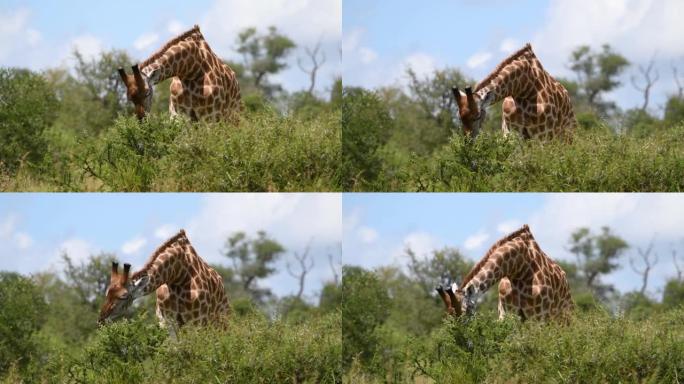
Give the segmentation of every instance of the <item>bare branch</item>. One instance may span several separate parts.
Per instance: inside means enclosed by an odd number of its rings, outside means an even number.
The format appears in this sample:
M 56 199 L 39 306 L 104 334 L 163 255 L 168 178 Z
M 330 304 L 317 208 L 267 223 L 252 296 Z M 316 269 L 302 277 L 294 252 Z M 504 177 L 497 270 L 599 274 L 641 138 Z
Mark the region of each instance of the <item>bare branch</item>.
M 629 261 L 631 266 L 635 273 L 642 275 L 642 286 L 640 290 L 640 294 L 644 295 L 646 291 L 648 282 L 648 276 L 650 272 L 655 265 L 658 261 L 658 257 L 657 252 L 653 254 L 654 258 L 652 260 L 651 256 L 652 248 L 653 250 L 655 235 L 654 238 L 649 244 L 645 250 L 640 249 L 642 248 L 637 248 L 638 253 L 644 265 L 644 270 L 639 270 L 636 265 L 634 259 L 630 257 Z
M 325 52 L 320 51 L 321 41 L 319 40 L 316 44 L 313 49 L 306 47 L 305 51 L 308 57 L 312 64 L 311 68 L 307 69 L 303 64 L 301 58 L 297 58 L 297 64 L 300 69 L 305 73 L 309 75 L 310 79 L 310 83 L 308 91 L 307 90 L 308 94 L 313 95 L 313 91 L 315 87 L 317 73 L 326 60 Z M 320 52 L 320 58 L 319 55 L 319 50 Z
M 672 252 L 672 256 L 674 265 L 677 272 L 677 281 L 681 282 L 682 280 L 682 272 L 683 272 L 677 260 L 678 260 L 677 257 L 676 250 L 673 249 Z
M 300 300 L 304 290 L 306 276 L 312 269 L 314 265 L 314 260 L 309 258 L 310 245 L 310 241 L 302 254 L 298 254 L 296 251 L 293 255 L 294 259 L 298 262 L 300 271 L 294 272 L 289 262 L 286 263 L 286 268 L 288 272 L 293 278 L 298 279 L 299 283 L 299 288 L 298 292 L 296 296 Z
M 333 276 L 333 281 L 335 285 L 339 285 L 339 274 L 335 265 L 334 259 L 332 253 L 328 253 L 328 259 L 329 263 Z M 339 245 L 338 243 L 339 254 L 341 255 L 342 253 L 341 242 Z
M 640 73 L 643 78 L 645 83 L 643 87 L 638 85 L 636 77 L 634 76 L 631 77 L 631 82 L 635 89 L 643 93 L 644 100 L 641 109 L 642 111 L 646 111 L 650 100 L 650 93 L 652 88 L 655 83 L 659 78 L 659 74 L 656 68 L 654 72 L 654 66 L 656 54 L 654 52 L 653 56 L 646 67 L 640 65 L 638 69 Z
M 678 98 L 682 98 L 684 95 L 684 88 L 682 84 L 678 75 L 678 71 L 677 67 L 673 64 L 671 64 L 671 66 L 673 73 L 673 77 L 675 82 L 677 86 L 677 94 Z

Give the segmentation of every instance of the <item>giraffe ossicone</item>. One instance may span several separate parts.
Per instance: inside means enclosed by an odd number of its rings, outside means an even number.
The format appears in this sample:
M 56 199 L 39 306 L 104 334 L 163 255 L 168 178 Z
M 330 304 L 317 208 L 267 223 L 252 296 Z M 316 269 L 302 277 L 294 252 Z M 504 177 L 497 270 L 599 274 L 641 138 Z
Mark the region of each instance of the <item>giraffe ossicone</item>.
M 124 315 L 135 299 L 156 292 L 156 313 L 161 325 L 168 328 L 173 335 L 175 328 L 188 324 L 206 325 L 210 324 L 223 325 L 230 311 L 230 307 L 221 276 L 202 259 L 197 254 L 183 230 L 179 232 L 164 243 L 153 253 L 147 263 L 137 272 L 130 274 L 130 264 L 125 264 L 123 274 L 119 273 L 118 263 L 112 262 L 110 283 L 106 291 L 106 296 L 100 312 L 98 323 L 102 324 L 116 319 Z
M 123 68 L 119 68 L 118 72 L 127 89 L 127 97 L 134 104 L 136 116 L 141 120 L 150 110 L 152 101 L 154 85 L 172 77 L 170 88 L 169 111 L 172 116 L 182 113 L 195 120 L 238 122 L 241 105 L 240 89 L 235 72 L 212 51 L 196 24 L 194 27 L 171 40 L 144 61 L 131 67 L 132 75 L 126 74 Z
M 528 226 L 523 227 L 496 242 L 479 262 L 470 270 L 461 283 L 461 288 L 454 291 L 449 287 L 445 290 L 441 285 L 437 287 L 437 292 L 444 303 L 448 314 L 456 316 L 473 313 L 478 297 L 486 292 L 490 287 L 499 281 L 499 317 L 503 318 L 507 312 L 516 315 L 522 319 L 551 320 L 567 321 L 574 307 L 565 273 L 562 268 L 542 251 L 533 236 Z
M 506 136 L 512 129 L 520 132 L 524 138 L 552 139 L 557 138 L 571 140 L 577 125 L 573 108 L 568 91 L 546 71 L 528 43 L 522 48 L 504 60 L 484 79 L 477 84 L 474 90 L 468 86 L 464 92 L 455 87 L 452 88 L 452 93 L 457 105 L 459 117 L 467 136 L 476 137 L 486 116 L 486 110 L 490 105 L 503 100 L 502 107 L 502 131 Z

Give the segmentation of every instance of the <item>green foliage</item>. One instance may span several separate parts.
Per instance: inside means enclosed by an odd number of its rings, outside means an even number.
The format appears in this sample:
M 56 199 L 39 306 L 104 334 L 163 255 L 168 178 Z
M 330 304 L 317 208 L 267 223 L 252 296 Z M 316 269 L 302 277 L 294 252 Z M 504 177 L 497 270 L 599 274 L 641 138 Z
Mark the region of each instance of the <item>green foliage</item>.
M 413 382 L 508 383 L 553 382 L 567 383 L 590 382 L 676 382 L 684 373 L 684 346 L 681 342 L 684 337 L 684 314 L 681 309 L 639 320 L 612 317 L 604 312 L 594 312 L 577 315 L 569 325 L 533 322 L 521 323 L 511 317 L 499 322 L 490 315 L 477 315 L 468 320 L 448 320 L 427 337 L 412 340 L 402 345 L 405 349 L 398 355 L 402 363 L 386 366 L 397 371 L 382 371 L 374 374 L 367 371 L 347 371 L 345 380 L 349 382 L 382 382 L 385 377 L 394 377 L 393 382 Z
M 621 255 L 630 247 L 622 238 L 611 233 L 610 228 L 603 226 L 601 234 L 597 235 L 592 234 L 589 228 L 579 228 L 571 234 L 569 242 L 569 251 L 575 255 L 578 261 L 578 268 L 586 283 L 586 286 L 590 289 L 600 298 L 605 300 L 610 292 L 614 292 L 614 287 L 609 284 L 605 284 L 601 282 L 601 277 L 609 274 L 620 267 L 618 260 Z
M 69 381 L 83 383 L 140 382 L 146 381 L 146 365 L 141 363 L 154 357 L 168 335 L 168 333 L 157 325 L 149 322 L 141 318 L 130 321 L 126 320 L 116 322 L 100 329 L 92 340 L 84 349 L 83 353 L 72 361 L 68 369 Z
M 61 166 L 61 171 L 51 178 L 49 170 L 37 177 L 45 177 L 53 189 L 66 190 L 139 191 L 239 191 L 277 191 L 338 190 L 340 181 L 338 166 L 341 155 L 339 112 L 310 117 L 304 122 L 296 115 L 283 117 L 271 111 L 245 115 L 238 128 L 227 124 L 191 123 L 181 119 L 172 120 L 166 115 L 151 115 L 141 123 L 131 116 L 117 118 L 112 127 L 98 137 L 74 139 L 64 164 L 50 164 L 50 169 L 54 170 Z M 11 185 L 0 186 L 4 189 L 21 188 L 27 190 L 38 189 L 34 186 L 17 186 L 12 179 Z
M 606 93 L 620 86 L 619 76 L 629 65 L 629 61 L 619 54 L 613 51 L 608 44 L 604 44 L 601 51 L 597 53 L 593 52 L 589 46 L 581 46 L 572 52 L 570 59 L 570 69 L 576 73 L 578 78 L 578 87 L 581 92 L 578 92 L 578 96 L 585 99 L 589 106 L 601 112 L 611 111 L 615 109 L 615 105 L 611 102 L 606 102 L 602 100 L 602 94 Z
M 270 237 L 263 231 L 259 231 L 256 238 L 250 238 L 243 232 L 236 232 L 227 239 L 224 246 L 223 255 L 231 261 L 232 268 L 230 268 L 229 274 L 224 275 L 224 285 L 230 292 L 245 293 L 258 303 L 264 303 L 267 298 L 271 296 L 271 290 L 258 286 L 258 281 L 272 275 L 275 271 L 274 264 L 286 250 L 282 245 Z
M 667 101 L 665 107 L 664 120 L 665 122 L 671 125 L 677 124 L 681 124 L 684 119 L 684 98 L 675 96 L 670 96 Z
M 139 318 L 129 321 L 121 321 L 100 329 L 84 349 L 73 356 L 63 360 L 56 357 L 51 363 L 51 371 L 56 377 L 43 377 L 58 382 L 100 383 L 123 382 L 154 382 L 193 383 L 199 381 L 249 383 L 279 382 L 316 383 L 338 383 L 341 376 L 341 341 L 340 312 L 318 317 L 313 317 L 299 324 L 278 321 L 270 322 L 260 315 L 254 314 L 232 318 L 226 331 L 209 327 L 201 328 L 184 327 L 176 340 L 168 338 L 166 332 L 154 324 Z
M 626 112 L 624 118 L 624 129 L 630 136 L 637 137 L 645 137 L 652 134 L 661 128 L 660 121 L 645 111 L 640 109 L 631 109 Z
M 243 55 L 245 73 L 249 73 L 249 78 L 252 84 L 255 88 L 260 90 L 269 97 L 273 97 L 275 93 L 283 89 L 278 85 L 268 83 L 267 76 L 277 73 L 287 67 L 285 60 L 288 55 L 296 46 L 294 42 L 284 35 L 280 34 L 275 27 L 270 26 L 267 34 L 259 34 L 256 28 L 251 27 L 245 29 L 239 33 L 236 43 L 237 45 L 237 52 Z
M 58 108 L 57 100 L 46 80 L 40 75 L 27 70 L 8 68 L 0 68 L 0 144 L 0 166 L 4 167 L 14 174 L 22 162 L 36 163 L 41 160 L 48 146 L 42 134 L 55 119 Z
M 451 135 L 455 132 L 461 132 L 460 120 L 454 118 L 457 111 L 451 88 L 457 86 L 464 87 L 474 82 L 466 77 L 457 69 L 436 70 L 421 80 L 413 70 L 409 68 L 406 73 L 409 80 L 407 94 L 397 88 L 387 88 L 382 90 L 383 97 L 387 104 L 395 123 L 392 140 L 405 147 L 410 151 L 422 154 L 428 154 L 435 148 L 447 143 Z
M 356 88 L 345 88 L 343 95 L 342 117 L 341 121 L 342 133 L 342 170 L 343 190 L 349 190 L 356 187 L 363 187 L 366 183 L 375 179 L 380 170 L 381 162 L 378 150 L 389 138 L 392 122 L 389 112 L 375 93 Z
M 333 282 L 329 282 L 324 285 L 320 297 L 319 302 L 319 306 L 320 310 L 324 313 L 328 313 L 339 309 L 342 303 L 342 293 L 340 285 Z
M 40 292 L 32 281 L 15 273 L 0 272 L 0 377 L 13 365 L 23 368 L 33 360 L 38 351 L 35 335 L 45 321 L 45 314 L 46 304 Z
M 666 284 L 663 293 L 662 303 L 665 308 L 674 308 L 684 306 L 684 282 L 676 279 L 670 279 Z
M 388 315 L 388 309 L 386 304 L 389 299 L 386 291 L 374 274 L 359 267 L 344 266 L 342 282 L 342 329 L 343 351 L 342 362 L 345 367 L 349 367 L 355 358 L 364 364 L 370 364 L 379 347 L 376 328 L 383 324 Z
M 473 143 L 459 135 L 454 136 L 448 144 L 430 156 L 411 155 L 399 148 L 387 146 L 380 151 L 382 172 L 373 184 L 356 185 L 354 190 L 391 191 L 553 191 L 557 192 L 578 191 L 680 191 L 684 189 L 684 151 L 678 143 L 684 132 L 684 123 L 676 126 L 660 129 L 645 138 L 601 132 L 591 132 L 578 130 L 572 143 L 557 141 L 543 142 L 518 140 L 516 135 L 506 138 L 499 134 L 481 134 Z

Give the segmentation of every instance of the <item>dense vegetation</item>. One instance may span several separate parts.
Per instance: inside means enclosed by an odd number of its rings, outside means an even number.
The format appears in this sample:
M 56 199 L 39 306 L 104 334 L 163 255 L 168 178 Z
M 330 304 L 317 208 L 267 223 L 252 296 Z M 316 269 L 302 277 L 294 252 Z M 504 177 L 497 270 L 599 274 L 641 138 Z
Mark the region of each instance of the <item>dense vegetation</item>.
M 512 315 L 498 321 L 496 287 L 490 290 L 478 305 L 476 315 L 471 318 L 445 319 L 444 305 L 434 292 L 434 287 L 442 281 L 444 274 L 458 279 L 474 266 L 457 249 L 447 248 L 425 255 L 417 255 L 408 248 L 406 255 L 407 265 L 379 267 L 372 271 L 353 266 L 344 266 L 342 286 L 343 300 L 342 309 L 344 382 L 353 383 L 448 383 L 491 383 L 678 382 L 684 374 L 684 283 L 681 272 L 669 279 L 660 298 L 649 292 L 647 284 L 637 291 L 621 293 L 604 280 L 606 276 L 618 269 L 629 245 L 607 227 L 596 233 L 581 227 L 569 235 L 568 251 L 575 255 L 577 262 L 559 262 L 566 273 L 577 309 L 570 324 L 522 322 Z M 642 262 L 655 262 L 646 250 Z
M 260 283 L 274 272 L 273 263 L 287 252 L 275 239 L 260 231 L 255 237 L 238 232 L 227 239 L 224 254 L 231 262 L 231 267 L 219 265 L 213 266 L 223 277 L 226 290 L 231 300 L 232 308 L 227 329 L 183 327 L 175 340 L 158 326 L 154 311 L 154 295 L 142 299 L 124 320 L 100 327 L 95 324 L 109 279 L 110 262 L 116 256 L 109 254 L 93 255 L 78 264 L 64 254 L 64 269 L 60 272 L 44 272 L 28 276 L 4 272 L 0 273 L 0 382 L 88 383 L 137 382 L 163 382 L 186 383 L 208 382 L 235 383 L 291 382 L 296 383 L 339 383 L 342 376 L 342 355 L 340 297 L 339 284 L 335 281 L 326 282 L 315 304 L 300 295 L 278 297 Z
M 648 106 L 648 93 L 641 107 L 623 111 L 614 104 L 604 100 L 604 94 L 620 86 L 619 76 L 630 66 L 627 60 L 607 47 L 599 52 L 593 52 L 586 47 L 580 47 L 571 55 L 569 66 L 577 75 L 578 80 L 559 79 L 571 94 L 579 126 L 572 143 L 525 141 L 516 133 L 504 138 L 500 132 L 501 120 L 500 104 L 491 107 L 482 133 L 474 141 L 463 136 L 450 90 L 450 86 L 475 84 L 457 69 L 437 70 L 422 79 L 409 69 L 407 87 L 386 87 L 373 90 L 358 88 L 345 88 L 343 95 L 342 125 L 344 189 L 358 191 L 674 191 L 684 190 L 684 147 L 678 144 L 684 130 L 684 98 L 681 92 L 669 96 L 662 117 L 657 117 Z
M 312 90 L 289 93 L 268 78 L 286 67 L 285 59 L 296 45 L 272 27 L 266 35 L 248 27 L 237 39 L 237 51 L 243 54 L 244 62 L 229 62 L 236 71 L 240 82 L 244 110 L 239 125 L 189 122 L 185 119 L 171 120 L 168 114 L 169 80 L 157 85 L 151 113 L 142 123 L 131 117 L 131 105 L 126 99 L 124 86 L 119 79 L 116 68 L 131 66 L 132 60 L 126 52 L 115 50 L 103 53 L 90 61 L 75 51 L 73 69 L 52 69 L 39 73 L 17 68 L 0 68 L 0 137 L 3 143 L 0 153 L 0 190 L 12 191 L 340 191 L 341 134 L 340 123 L 341 79 L 334 79 L 325 98 Z

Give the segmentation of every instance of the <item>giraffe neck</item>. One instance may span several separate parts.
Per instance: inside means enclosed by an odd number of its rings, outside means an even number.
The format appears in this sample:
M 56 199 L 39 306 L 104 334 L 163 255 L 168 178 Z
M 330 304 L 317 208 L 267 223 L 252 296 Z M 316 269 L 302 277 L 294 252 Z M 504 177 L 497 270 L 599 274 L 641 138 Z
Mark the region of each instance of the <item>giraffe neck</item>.
M 195 257 L 194 250 L 185 236 L 180 236 L 174 241 L 163 245 L 162 249 L 157 250 L 150 261 L 140 270 L 132 275 L 131 279 L 135 281 L 143 276 L 147 276 L 150 280 L 145 286 L 142 295 L 146 295 L 155 292 L 161 285 L 166 284 L 170 286 L 178 285 L 187 275 L 185 271 L 191 257 Z
M 507 97 L 511 96 L 518 100 L 525 99 L 531 99 L 538 93 L 538 88 L 541 83 L 538 78 L 546 74 L 532 49 L 528 45 L 505 60 L 489 75 L 476 86 L 476 91 L 482 98 L 490 92 L 494 95 L 492 103 L 500 101 Z
M 488 253 L 482 261 L 476 265 L 476 269 L 469 274 L 469 278 L 463 282 L 462 289 L 468 297 L 472 299 L 484 293 L 493 285 L 504 277 L 508 277 L 511 281 L 524 280 L 524 275 L 532 273 L 530 266 L 531 262 L 531 250 L 534 240 L 529 232 L 522 232 L 519 235 L 496 244 Z
M 172 77 L 178 77 L 181 79 L 194 79 L 199 77 L 203 72 L 202 60 L 201 57 L 208 47 L 201 33 L 197 30 L 192 30 L 181 37 L 172 41 L 166 45 L 160 50 L 151 56 L 141 64 L 141 71 L 155 84 Z

